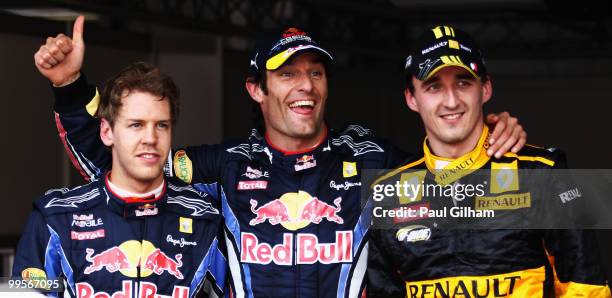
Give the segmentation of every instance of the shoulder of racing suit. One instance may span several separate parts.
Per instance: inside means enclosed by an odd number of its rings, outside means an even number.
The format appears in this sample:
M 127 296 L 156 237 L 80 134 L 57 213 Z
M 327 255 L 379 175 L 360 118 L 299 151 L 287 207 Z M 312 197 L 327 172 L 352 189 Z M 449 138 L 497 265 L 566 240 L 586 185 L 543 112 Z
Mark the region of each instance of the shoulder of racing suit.
M 562 168 L 566 166 L 566 156 L 564 151 L 560 149 L 551 147 L 546 148 L 544 147 L 540 147 L 527 144 L 519 152 L 515 153 L 509 152 L 505 154 L 498 160 L 492 159 L 491 161 L 495 162 L 502 161 L 506 162 L 516 160 L 520 163 L 520 168 Z
M 47 217 L 55 214 L 72 213 L 72 212 L 85 210 L 93 208 L 102 203 L 107 196 L 104 189 L 101 185 L 100 180 L 96 180 L 87 184 L 71 188 L 51 189 L 45 192 L 45 194 L 34 202 L 34 207 Z

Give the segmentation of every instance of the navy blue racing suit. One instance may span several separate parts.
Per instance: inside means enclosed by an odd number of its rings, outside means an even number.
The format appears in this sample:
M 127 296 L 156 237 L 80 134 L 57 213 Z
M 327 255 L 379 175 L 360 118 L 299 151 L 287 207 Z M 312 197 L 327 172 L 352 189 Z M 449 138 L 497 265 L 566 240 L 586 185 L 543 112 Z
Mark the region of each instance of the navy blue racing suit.
M 65 280 L 65 289 L 71 297 L 87 298 L 100 297 L 158 297 L 162 295 L 175 298 L 193 297 L 207 281 L 216 295 L 222 295 L 227 269 L 227 259 L 222 253 L 223 240 L 218 238 L 222 221 L 218 202 L 223 198 L 211 198 L 218 194 L 218 185 L 207 184 L 205 193 L 175 179 L 168 179 L 161 195 L 146 199 L 128 200 L 113 193 L 106 184 L 106 179 L 98 179 L 88 184 L 72 189 L 51 190 L 34 203 L 34 210 L 29 218 L 16 252 L 12 276 L 25 280 Z M 65 297 L 56 292 L 47 294 L 54 297 Z
M 404 158 L 403 154 L 384 143 L 369 136 L 369 130 L 353 124 L 340 133 L 330 130 L 324 140 L 315 148 L 306 152 L 285 152 L 276 149 L 255 129 L 246 140 L 215 145 L 203 145 L 174 150 L 170 159 L 172 165 L 167 168 L 167 175 L 176 176 L 200 189 L 204 183 L 219 181 L 223 187 L 222 210 L 225 222 L 224 227 L 231 276 L 230 283 L 235 297 L 358 297 L 363 292 L 368 250 L 367 235 L 371 219 L 370 214 L 362 213 L 361 194 L 361 169 L 389 168 Z M 54 89 L 56 97 L 56 121 L 60 135 L 74 164 L 86 179 L 95 179 L 111 165 L 111 158 L 98 138 L 99 120 L 93 117 L 97 106 L 97 93 L 95 87 L 88 84 L 82 75 L 79 80 L 68 86 Z

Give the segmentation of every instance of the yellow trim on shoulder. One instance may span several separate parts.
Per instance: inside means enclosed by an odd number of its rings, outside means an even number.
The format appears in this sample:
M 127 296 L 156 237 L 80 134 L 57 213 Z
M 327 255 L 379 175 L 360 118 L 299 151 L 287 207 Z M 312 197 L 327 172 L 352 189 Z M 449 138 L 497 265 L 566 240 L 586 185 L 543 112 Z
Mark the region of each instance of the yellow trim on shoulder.
M 90 114 L 94 118 L 97 111 L 99 105 L 100 97 L 99 93 L 97 87 L 95 95 L 89 103 L 85 107 L 89 115 Z
M 375 185 L 384 180 L 397 174 L 406 169 L 411 168 L 424 162 L 425 158 L 423 156 L 422 158 L 416 161 L 409 163 L 394 170 L 380 177 L 373 182 L 370 187 L 372 188 Z
M 537 161 L 545 164 L 552 167 L 555 163 L 554 161 L 543 157 L 531 156 L 520 156 L 514 153 L 509 152 L 503 155 L 506 157 L 512 157 L 516 158 L 520 160 L 531 161 Z
M 575 282 L 571 282 L 563 283 L 555 279 L 555 297 L 584 297 L 607 298 L 612 297 L 610 290 L 607 285 L 596 285 L 584 284 Z

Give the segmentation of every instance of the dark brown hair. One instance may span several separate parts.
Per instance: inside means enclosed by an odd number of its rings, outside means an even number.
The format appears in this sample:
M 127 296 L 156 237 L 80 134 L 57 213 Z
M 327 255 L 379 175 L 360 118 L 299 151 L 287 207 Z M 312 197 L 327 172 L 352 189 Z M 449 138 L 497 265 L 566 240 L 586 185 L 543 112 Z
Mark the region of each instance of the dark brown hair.
M 171 121 L 174 125 L 177 121 L 180 107 L 179 100 L 179 91 L 171 77 L 161 72 L 158 67 L 146 62 L 137 62 L 130 65 L 108 80 L 103 88 L 96 116 L 99 118 L 104 118 L 113 126 L 117 117 L 122 104 L 121 99 L 132 92 L 137 91 L 149 93 L 157 97 L 161 100 L 169 100 Z

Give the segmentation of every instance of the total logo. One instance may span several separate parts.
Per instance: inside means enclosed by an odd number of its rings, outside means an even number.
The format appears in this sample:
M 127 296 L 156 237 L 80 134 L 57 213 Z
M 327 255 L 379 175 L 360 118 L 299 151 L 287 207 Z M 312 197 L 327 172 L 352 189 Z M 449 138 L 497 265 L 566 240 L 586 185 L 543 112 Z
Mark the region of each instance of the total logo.
M 159 298 L 163 297 L 180 298 L 188 298 L 190 290 L 188 287 L 178 286 L 174 286 L 171 297 L 157 294 L 158 290 L 156 284 L 148 282 L 142 282 L 122 281 L 122 290 L 116 292 L 111 294 L 102 291 L 96 292 L 90 283 L 84 282 L 76 283 L 76 293 L 78 298 L 129 298 L 133 296 L 133 293 L 138 294 L 133 297 L 144 298 Z
M 112 247 L 96 254 L 93 248 L 86 248 L 86 260 L 91 263 L 84 271 L 85 274 L 90 274 L 104 269 L 111 273 L 118 271 L 122 274 L 129 277 L 138 277 L 138 267 L 140 267 L 140 277 L 146 277 L 154 273 L 161 276 L 165 271 L 179 279 L 183 279 L 183 276 L 179 269 L 183 265 L 181 259 L 183 254 L 177 254 L 172 258 L 168 256 L 162 251 L 154 246 L 151 242 L 147 241 L 140 242 L 135 240 L 131 240 L 122 243 L 121 245 Z
M 289 230 L 294 231 L 305 227 L 311 223 L 319 224 L 324 219 L 330 222 L 334 222 L 338 224 L 343 224 L 343 220 L 338 214 L 341 210 L 342 197 L 339 197 L 334 200 L 334 206 L 326 203 L 311 195 L 304 191 L 300 191 L 297 193 L 285 193 L 278 199 L 273 200 L 263 205 L 258 207 L 258 201 L 250 199 L 251 211 L 257 216 L 248 223 L 252 226 L 254 226 L 267 221 L 273 225 L 281 224 L 285 228 Z
M 271 244 L 259 242 L 259 238 L 255 234 L 244 232 L 241 233 L 241 250 L 240 248 L 241 262 L 245 263 L 268 264 L 272 262 L 278 265 L 283 265 L 290 266 L 294 264 L 294 258 L 296 264 L 312 264 L 319 262 L 324 264 L 348 262 L 352 262 L 353 231 L 336 231 L 334 243 L 319 243 L 319 239 L 316 235 L 307 233 L 299 233 L 295 236 L 298 241 L 294 241 L 294 235 L 290 233 L 283 233 L 283 243 L 272 246 Z M 294 245 L 298 246 L 294 249 Z

